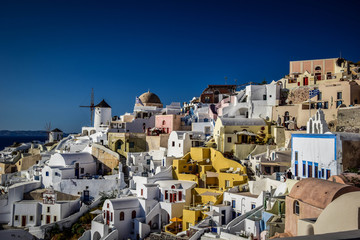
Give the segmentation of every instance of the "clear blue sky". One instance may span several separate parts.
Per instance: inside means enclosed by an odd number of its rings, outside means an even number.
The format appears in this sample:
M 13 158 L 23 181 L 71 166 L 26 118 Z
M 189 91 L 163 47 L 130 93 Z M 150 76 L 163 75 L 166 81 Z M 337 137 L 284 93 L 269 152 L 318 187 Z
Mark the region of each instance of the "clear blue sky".
M 228 83 L 252 81 L 256 82 L 277 80 L 289 72 L 289 61 L 297 60 L 338 57 L 341 50 L 343 57 L 356 62 L 360 60 L 360 33 L 358 12 L 360 1 L 219 1 L 173 0 L 155 1 L 79 1 L 1 0 L 0 8 L 0 130 L 43 130 L 47 121 L 66 132 L 79 132 L 83 125 L 89 124 L 89 111 L 78 106 L 89 104 L 91 88 L 95 89 L 95 104 L 104 98 L 112 107 L 113 116 L 132 111 L 136 96 L 148 90 L 157 94 L 165 105 L 175 101 L 185 102 L 200 94 L 208 84 L 225 84 L 224 77 L 228 77 Z

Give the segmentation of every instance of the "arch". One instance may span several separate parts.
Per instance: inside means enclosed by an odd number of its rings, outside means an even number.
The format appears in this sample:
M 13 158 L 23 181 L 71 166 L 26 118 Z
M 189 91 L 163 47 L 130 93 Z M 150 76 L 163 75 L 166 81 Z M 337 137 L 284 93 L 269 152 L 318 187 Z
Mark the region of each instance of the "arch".
M 295 200 L 293 204 L 293 213 L 297 215 L 299 215 L 300 211 L 300 208 L 299 201 Z
M 83 130 L 83 136 L 88 136 L 89 134 L 87 130 Z
M 132 212 L 132 219 L 136 218 L 136 211 L 134 209 Z
M 119 149 L 121 149 L 121 148 L 124 143 L 121 139 L 120 139 L 116 141 L 115 144 L 115 151 Z
M 306 226 L 306 235 L 314 235 L 314 230 L 313 225 L 309 224 Z
M 91 135 L 96 133 L 96 130 L 91 130 L 90 132 L 90 136 Z
M 315 71 L 321 71 L 321 67 L 320 66 L 316 66 L 315 69 Z
M 95 240 L 99 240 L 101 237 L 100 233 L 97 231 L 93 234 L 93 238 L 91 239 Z

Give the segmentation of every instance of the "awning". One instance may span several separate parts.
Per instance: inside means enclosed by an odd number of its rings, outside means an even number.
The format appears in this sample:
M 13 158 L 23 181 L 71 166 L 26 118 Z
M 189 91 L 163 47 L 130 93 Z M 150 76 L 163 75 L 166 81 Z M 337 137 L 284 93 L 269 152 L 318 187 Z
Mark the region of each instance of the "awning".
M 243 131 L 235 133 L 238 135 L 245 135 L 252 136 L 256 136 L 256 134 L 246 131 Z

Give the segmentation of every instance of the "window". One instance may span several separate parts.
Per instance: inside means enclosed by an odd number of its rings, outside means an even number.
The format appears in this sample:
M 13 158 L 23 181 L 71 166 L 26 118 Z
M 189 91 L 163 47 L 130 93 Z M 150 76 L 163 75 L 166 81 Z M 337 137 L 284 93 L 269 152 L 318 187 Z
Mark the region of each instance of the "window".
M 47 207 L 47 211 L 49 214 L 50 211 L 50 207 Z
M 41 222 L 43 219 L 43 215 L 41 215 Z
M 175 147 L 175 141 L 172 141 L 172 147 Z
M 316 66 L 315 69 L 317 71 L 321 71 L 321 67 L 320 66 Z
M 265 173 L 267 174 L 271 174 L 271 167 L 267 166 L 265 168 Z
M 168 192 L 169 191 L 165 190 L 165 200 L 169 199 L 168 198 Z
M 321 178 L 324 178 L 325 176 L 325 172 L 323 168 L 321 170 Z
M 141 196 L 143 196 L 143 189 L 141 189 Z
M 109 203 L 107 203 L 107 208 L 109 208 Z
M 298 161 L 298 151 L 295 151 L 295 161 Z
M 111 216 L 110 221 L 113 221 L 113 213 L 111 211 Z
M 53 219 L 54 222 L 58 221 L 57 220 L 57 216 L 54 216 Z
M 129 142 L 129 148 L 134 148 L 135 145 L 134 142 Z
M 267 100 L 267 96 L 265 95 L 263 95 L 263 100 Z
M 337 99 L 342 99 L 342 92 L 337 92 Z
M 178 192 L 179 196 L 179 201 L 182 201 L 182 191 L 180 191 Z
M 322 102 L 318 102 L 317 104 L 316 102 L 316 109 L 322 109 Z
M 136 211 L 134 209 L 132 212 L 132 219 L 136 218 Z
M 179 143 L 179 147 L 181 147 L 181 143 Z
M 298 161 L 295 161 L 295 165 L 294 174 L 296 176 L 298 176 Z
M 336 107 L 339 107 L 342 103 L 342 101 L 336 101 Z
M 306 161 L 303 161 L 302 171 L 303 170 L 302 172 L 304 178 L 305 176 L 306 178 Z
M 328 109 L 328 102 L 326 100 L 324 103 L 324 109 Z
M 297 200 L 295 202 L 294 200 L 293 212 L 294 214 L 299 215 L 300 210 L 299 203 Z
M 231 143 L 232 139 L 231 137 L 228 137 L 227 140 L 228 143 Z
M 81 168 L 81 174 L 84 174 L 84 168 Z
M 15 215 L 15 221 L 18 221 L 19 220 L 19 216 L 17 215 Z
M 46 176 L 49 176 L 49 172 L 47 170 L 46 172 Z
M 226 188 L 230 187 L 230 181 L 229 180 L 225 180 L 225 186 Z
M 236 200 L 232 200 L 232 208 L 235 208 L 236 206 Z
M 331 175 L 331 170 L 330 169 L 326 169 L 326 179 L 329 179 Z
M 31 216 L 30 216 L 29 220 L 32 221 L 33 221 L 33 218 L 35 217 Z
M 166 123 L 166 121 L 164 119 L 162 122 L 162 125 L 165 125 Z
M 253 209 L 257 206 L 256 205 L 255 203 L 251 203 L 251 209 Z
M 308 162 L 308 178 L 311 178 L 312 176 L 312 162 Z
M 273 172 L 280 172 L 280 167 L 278 166 L 274 166 L 273 168 Z
M 318 169 L 318 163 L 314 163 L 314 177 L 317 178 L 318 178 L 318 172 L 319 174 Z
M 124 212 L 120 212 L 120 221 L 124 221 Z
M 331 72 L 327 72 L 327 79 L 332 79 Z
M 318 101 L 322 100 L 322 93 L 320 91 L 318 95 L 317 94 L 317 99 Z

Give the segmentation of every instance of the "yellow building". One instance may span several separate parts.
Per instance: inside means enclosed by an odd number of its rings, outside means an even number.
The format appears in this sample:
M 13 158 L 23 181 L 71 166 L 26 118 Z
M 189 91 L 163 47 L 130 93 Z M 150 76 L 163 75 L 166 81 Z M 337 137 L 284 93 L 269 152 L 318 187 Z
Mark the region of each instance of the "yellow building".
M 243 159 L 255 148 L 257 144 L 263 144 L 268 142 L 271 137 L 272 139 L 271 130 L 271 123 L 259 118 L 254 119 L 244 118 L 230 118 L 218 117 L 214 129 L 214 137 L 216 145 L 218 150 L 224 153 L 231 153 L 239 159 Z
M 127 133 L 109 132 L 108 135 L 108 142 L 109 148 L 113 151 L 118 153 L 125 158 L 127 158 L 127 153 L 132 152 L 145 152 L 147 144 L 146 143 L 146 135 L 143 133 Z
M 223 191 L 227 189 L 232 188 L 247 183 L 248 179 L 246 173 L 246 167 L 235 161 L 224 157 L 222 153 L 212 148 L 191 148 L 189 153 L 186 154 L 183 158 L 173 160 L 173 168 L 174 178 L 181 180 L 188 180 L 197 182 L 198 187 L 192 190 L 192 200 L 190 206 L 185 206 L 183 213 L 183 231 L 195 225 L 205 217 L 206 217 L 205 212 L 209 211 L 209 206 L 221 204 L 223 199 Z

